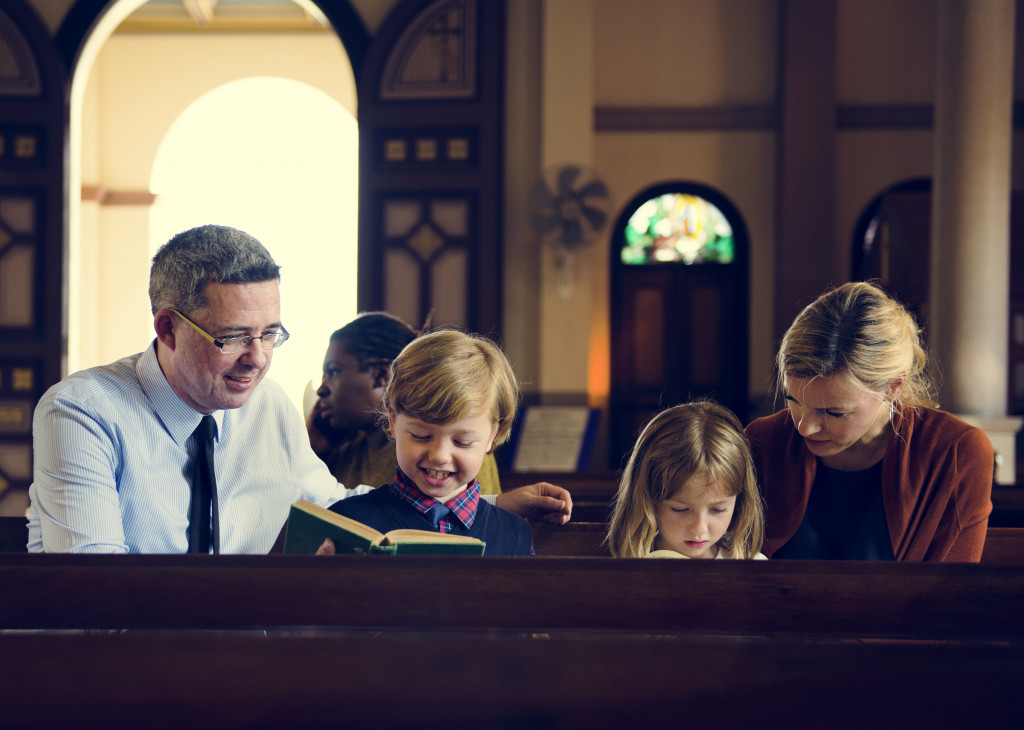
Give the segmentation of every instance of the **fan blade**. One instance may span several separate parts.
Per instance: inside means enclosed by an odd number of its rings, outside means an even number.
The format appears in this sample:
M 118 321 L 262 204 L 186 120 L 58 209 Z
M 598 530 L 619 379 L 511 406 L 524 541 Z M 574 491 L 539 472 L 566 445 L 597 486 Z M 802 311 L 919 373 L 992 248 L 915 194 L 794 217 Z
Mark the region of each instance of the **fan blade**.
M 538 180 L 533 187 L 531 195 L 532 202 L 535 208 L 553 208 L 556 204 L 557 199 L 545 180 Z
M 581 213 L 591 228 L 596 231 L 601 229 L 605 224 L 607 217 L 606 212 L 593 207 L 581 204 L 580 209 Z
M 582 240 L 582 227 L 578 219 L 563 219 L 562 224 L 562 232 L 561 243 L 568 246 L 579 244 Z
M 559 170 L 557 178 L 557 188 L 559 195 L 565 195 L 570 193 L 573 184 L 580 173 L 579 167 L 568 166 Z
M 584 198 L 597 196 L 606 197 L 608 194 L 608 190 L 605 184 L 600 180 L 593 180 L 577 191 L 577 194 L 580 198 Z
M 561 223 L 561 219 L 557 217 L 553 216 L 534 215 L 531 219 L 532 226 L 535 231 L 540 234 L 546 234 L 556 229 Z

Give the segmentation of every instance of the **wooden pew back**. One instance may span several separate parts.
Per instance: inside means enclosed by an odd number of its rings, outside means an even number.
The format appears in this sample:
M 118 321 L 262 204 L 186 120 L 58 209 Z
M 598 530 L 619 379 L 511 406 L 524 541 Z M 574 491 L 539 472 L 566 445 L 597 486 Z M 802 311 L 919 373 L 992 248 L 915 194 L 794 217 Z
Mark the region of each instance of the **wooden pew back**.
M 340 556 L 141 556 L 38 555 L 0 554 L 0 581 L 6 598 L 0 602 L 0 629 L 243 629 L 305 625 L 374 630 L 616 631 L 679 634 L 775 635 L 944 639 L 1024 639 L 1024 567 L 1001 565 L 860 563 L 789 561 L 608 560 L 595 558 L 419 558 Z
M 603 543 L 607 528 L 605 523 L 573 521 L 564 526 L 540 524 L 534 526 L 534 544 L 538 556 L 551 556 L 606 557 L 610 556 L 607 546 Z M 1009 528 L 989 527 L 981 562 L 989 564 L 1024 565 L 1024 528 Z
M 0 552 L 25 552 L 28 534 L 27 521 L 24 517 L 0 516 Z
M 534 543 L 538 556 L 563 557 L 571 556 L 586 557 L 608 557 L 610 553 L 603 542 L 607 527 L 604 522 L 575 520 L 563 526 L 540 523 L 534 525 Z M 981 562 L 1000 564 L 1024 564 L 1024 528 L 989 527 Z M 0 517 L 0 552 L 25 552 L 27 538 L 27 527 L 25 519 L 20 517 Z
M 529 639 L 462 634 L 410 637 L 398 635 L 301 638 L 205 635 L 41 636 L 0 636 L 0 651 L 19 660 L 0 663 L 0 703 L 5 727 L 179 728 L 184 727 L 580 728 L 709 726 L 716 728 L 822 728 L 1017 727 L 1024 712 L 1024 647 L 992 645 L 879 644 L 707 639 L 646 640 L 638 637 L 605 636 Z M 414 703 L 399 691 L 404 683 L 465 689 L 454 702 L 451 691 L 417 691 Z

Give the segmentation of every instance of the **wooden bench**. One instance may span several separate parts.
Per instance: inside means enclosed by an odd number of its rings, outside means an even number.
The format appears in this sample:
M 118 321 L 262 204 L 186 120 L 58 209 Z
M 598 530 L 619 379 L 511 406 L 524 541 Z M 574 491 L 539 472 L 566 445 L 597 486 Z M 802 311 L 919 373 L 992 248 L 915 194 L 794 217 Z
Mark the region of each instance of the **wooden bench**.
M 538 556 L 557 556 L 606 557 L 610 555 L 603 542 L 607 527 L 606 522 L 574 520 L 563 527 L 539 522 L 534 525 L 534 543 Z M 982 563 L 1013 564 L 1024 564 L 1024 528 L 1011 528 L 989 527 Z M 0 517 L 0 552 L 24 552 L 27 538 L 27 530 L 24 519 L 19 517 Z
M 1024 528 L 1018 527 L 988 527 L 981 562 L 989 564 L 1005 564 L 1024 565 Z
M 776 561 L 609 560 L 596 558 L 438 558 L 196 555 L 146 556 L 41 555 L 12 553 L 0 555 L 0 629 L 245 629 L 298 626 L 325 626 L 361 630 L 470 630 L 516 632 L 622 632 L 950 640 L 1018 640 L 1024 638 L 1024 567 L 1005 565 Z
M 610 553 L 604 542 L 608 524 L 597 522 L 579 522 L 575 520 L 563 526 L 544 524 L 534 524 L 534 544 L 538 556 L 609 557 Z M 1024 565 L 1024 528 L 1006 528 L 990 527 L 987 532 L 986 540 L 981 563 Z
M 25 517 L 0 516 L 0 552 L 24 552 L 26 548 L 28 532 L 27 523 Z
M 253 727 L 258 728 L 368 727 L 523 728 L 699 727 L 732 728 L 1013 728 L 1024 715 L 1024 648 L 1020 645 L 762 641 L 726 637 L 662 639 L 616 636 L 522 638 L 476 634 L 303 637 L 167 634 L 98 636 L 0 636 L 0 724 L 9 727 L 56 728 L 97 726 L 107 728 Z M 401 688 L 412 681 L 419 685 L 414 702 Z
M 565 487 L 573 494 L 575 520 L 589 522 L 607 521 L 610 514 L 611 502 L 618 488 L 618 475 L 611 473 L 531 473 L 501 472 L 502 489 L 510 489 L 541 481 L 545 481 Z M 995 485 L 992 491 L 993 510 L 989 520 L 989 527 L 1024 527 L 1024 485 Z

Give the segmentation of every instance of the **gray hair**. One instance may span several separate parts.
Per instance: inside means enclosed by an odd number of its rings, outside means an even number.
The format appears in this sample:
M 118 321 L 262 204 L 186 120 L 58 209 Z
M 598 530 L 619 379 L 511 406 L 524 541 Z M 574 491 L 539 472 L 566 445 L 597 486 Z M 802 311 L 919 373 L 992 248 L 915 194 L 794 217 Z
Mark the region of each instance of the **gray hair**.
M 206 288 L 209 283 L 253 283 L 280 279 L 280 268 L 263 245 L 253 236 L 231 227 L 215 225 L 204 225 L 177 234 L 161 247 L 154 256 L 150 273 L 149 294 L 153 313 L 166 308 L 175 308 L 186 314 L 206 306 Z

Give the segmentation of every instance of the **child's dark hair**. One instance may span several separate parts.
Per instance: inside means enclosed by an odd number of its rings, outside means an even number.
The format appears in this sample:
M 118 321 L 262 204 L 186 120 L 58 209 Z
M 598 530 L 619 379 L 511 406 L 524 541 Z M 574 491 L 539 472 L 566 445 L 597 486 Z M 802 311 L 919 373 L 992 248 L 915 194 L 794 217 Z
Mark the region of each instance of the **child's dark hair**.
M 330 340 L 344 343 L 345 351 L 358 360 L 360 370 L 365 370 L 372 365 L 383 363 L 389 363 L 395 359 L 404 347 L 419 334 L 400 318 L 385 312 L 366 312 L 360 314 L 346 325 L 332 333 Z

